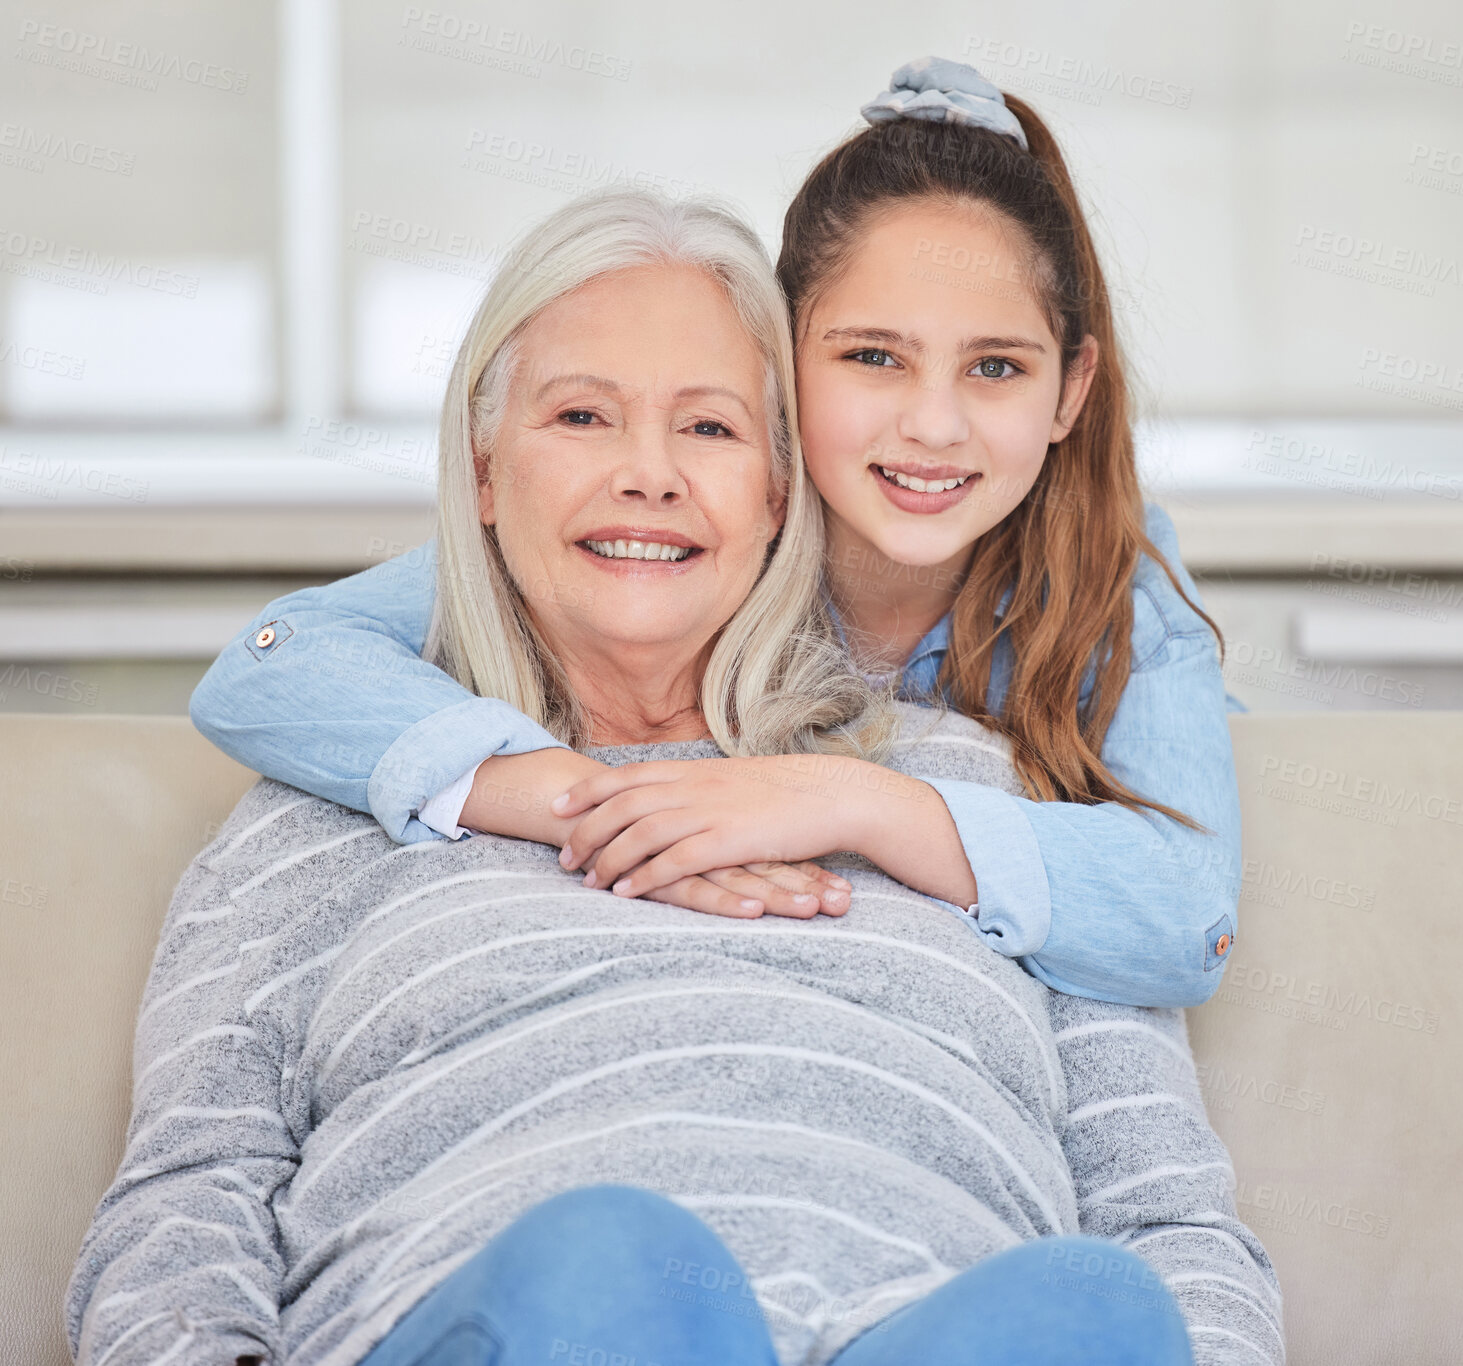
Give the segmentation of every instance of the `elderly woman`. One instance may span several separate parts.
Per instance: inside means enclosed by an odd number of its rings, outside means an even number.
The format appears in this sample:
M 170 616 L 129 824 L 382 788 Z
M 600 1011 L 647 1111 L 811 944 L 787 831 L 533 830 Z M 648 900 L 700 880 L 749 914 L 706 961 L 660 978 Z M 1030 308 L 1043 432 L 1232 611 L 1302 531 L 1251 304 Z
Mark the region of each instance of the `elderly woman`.
M 1021 792 L 1005 747 L 970 720 L 879 701 L 843 662 L 815 589 L 819 520 L 789 440 L 791 362 L 782 304 L 755 236 L 715 207 L 626 195 L 561 210 L 509 261 L 475 317 L 450 382 L 443 425 L 436 658 L 483 694 L 528 704 L 604 763 L 798 753 L 773 780 L 816 786 L 821 765 L 897 755 L 876 820 L 851 810 L 844 847 L 827 853 L 854 889 L 845 917 L 725 919 L 585 887 L 546 844 L 505 835 L 397 846 L 372 819 L 271 781 L 259 782 L 184 875 L 168 913 L 138 1020 L 127 1152 L 81 1249 L 66 1303 L 70 1340 L 81 1366 L 261 1362 L 306 1366 L 811 1364 L 1282 1361 L 1277 1284 L 1265 1250 L 1235 1216 L 1228 1157 L 1206 1122 L 1181 1015 L 1057 995 L 982 942 L 963 915 L 879 870 L 961 856 L 926 778 L 959 777 Z M 535 816 L 505 791 L 505 826 Z

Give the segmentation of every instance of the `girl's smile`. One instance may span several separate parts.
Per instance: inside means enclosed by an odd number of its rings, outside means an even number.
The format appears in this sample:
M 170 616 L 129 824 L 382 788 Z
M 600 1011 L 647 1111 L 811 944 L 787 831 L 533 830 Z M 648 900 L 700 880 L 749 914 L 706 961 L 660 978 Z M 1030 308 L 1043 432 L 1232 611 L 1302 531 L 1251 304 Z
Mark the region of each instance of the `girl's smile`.
M 940 513 L 962 501 L 982 476 L 978 471 L 961 470 L 949 465 L 921 466 L 904 463 L 898 465 L 874 463 L 869 468 L 882 492 L 894 506 L 906 512 L 918 514 Z

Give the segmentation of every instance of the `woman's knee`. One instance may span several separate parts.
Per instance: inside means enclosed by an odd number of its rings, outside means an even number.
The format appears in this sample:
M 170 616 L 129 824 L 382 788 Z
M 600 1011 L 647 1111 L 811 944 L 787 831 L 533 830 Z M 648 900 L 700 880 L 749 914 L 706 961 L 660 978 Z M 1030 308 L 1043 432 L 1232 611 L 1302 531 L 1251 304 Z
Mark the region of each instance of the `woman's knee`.
M 539 1251 L 561 1269 L 576 1264 L 582 1273 L 602 1262 L 618 1276 L 634 1274 L 726 1292 L 740 1276 L 735 1260 L 716 1233 L 692 1212 L 654 1191 L 627 1185 L 600 1184 L 564 1191 L 531 1208 L 499 1236 L 505 1253 L 511 1250 L 516 1260 L 538 1260 L 534 1254 Z
M 1095 1237 L 1076 1235 L 1035 1239 L 1000 1254 L 982 1266 L 985 1292 L 1026 1298 L 1030 1311 L 1054 1324 L 1066 1323 L 1085 1332 L 1097 1332 L 1116 1343 L 1126 1334 L 1143 1343 L 1145 1354 L 1133 1360 L 1185 1362 L 1190 1360 L 1187 1332 L 1178 1305 L 1155 1268 L 1127 1249 Z
M 630 1186 L 598 1185 L 562 1192 L 528 1211 L 494 1239 L 483 1268 L 483 1309 L 516 1342 L 550 1332 L 549 1344 L 600 1343 L 607 1361 L 715 1360 L 775 1366 L 775 1357 L 751 1282 L 720 1236 L 692 1212 L 655 1192 Z
M 1114 1243 L 1087 1235 L 1045 1236 L 1025 1242 L 998 1255 L 1001 1260 L 1013 1268 L 1037 1268 L 1043 1277 L 1072 1276 L 1086 1277 L 1088 1281 L 1115 1284 L 1133 1284 L 1135 1279 L 1143 1282 L 1147 1288 L 1161 1288 L 1162 1283 L 1154 1269 L 1132 1252 Z
M 564 1190 L 530 1208 L 518 1220 L 519 1224 L 559 1225 L 566 1231 L 598 1226 L 609 1227 L 636 1233 L 657 1232 L 683 1221 L 699 1222 L 689 1211 L 655 1191 L 631 1185 L 603 1183 Z
M 669 1231 L 684 1232 L 697 1227 L 705 1227 L 693 1213 L 657 1192 L 636 1186 L 605 1183 L 566 1190 L 541 1202 L 524 1213 L 516 1224 L 558 1231 L 567 1236 L 593 1230 L 608 1230 L 620 1241 L 655 1241 Z
M 1192 1366 L 1188 1335 L 1175 1301 L 1153 1268 L 1127 1250 L 1099 1239 L 1079 1235 L 1035 1239 L 995 1254 L 960 1273 L 919 1302 L 906 1306 L 850 1346 L 846 1366 L 877 1366 L 914 1357 L 934 1362 L 1067 1364 L 1072 1361 L 1130 1366 Z

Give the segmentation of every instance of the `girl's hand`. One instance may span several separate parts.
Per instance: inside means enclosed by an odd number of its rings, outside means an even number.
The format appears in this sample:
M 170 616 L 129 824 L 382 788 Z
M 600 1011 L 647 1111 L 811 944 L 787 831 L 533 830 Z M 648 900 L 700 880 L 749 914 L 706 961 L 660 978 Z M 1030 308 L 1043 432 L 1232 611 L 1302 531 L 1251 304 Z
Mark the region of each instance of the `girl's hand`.
M 712 870 L 702 875 L 681 878 L 667 885 L 642 892 L 644 898 L 701 912 L 740 918 L 757 918 L 765 913 L 806 919 L 821 913 L 834 917 L 843 915 L 850 906 L 851 883 L 811 862 L 794 865 L 777 862 L 758 862 L 744 866 Z
M 612 773 L 617 770 L 569 750 L 552 749 L 513 756 L 494 756 L 479 766 L 459 823 L 477 830 L 560 844 L 572 837 L 577 822 L 551 812 L 551 799 L 588 775 Z M 644 896 L 696 911 L 749 918 L 768 913 L 790 916 L 841 915 L 849 908 L 850 883 L 812 864 L 757 863 L 745 866 L 715 865 L 697 872 L 705 876 L 681 876 L 644 888 Z
M 634 897 L 693 876 L 769 858 L 795 863 L 842 849 L 856 849 L 855 832 L 864 814 L 865 788 L 883 789 L 907 780 L 869 763 L 819 754 L 742 759 L 713 759 L 640 763 L 608 768 L 579 781 L 549 805 L 557 816 L 577 820 L 561 854 L 561 865 L 570 869 L 591 864 L 584 885 L 609 888 L 619 895 Z

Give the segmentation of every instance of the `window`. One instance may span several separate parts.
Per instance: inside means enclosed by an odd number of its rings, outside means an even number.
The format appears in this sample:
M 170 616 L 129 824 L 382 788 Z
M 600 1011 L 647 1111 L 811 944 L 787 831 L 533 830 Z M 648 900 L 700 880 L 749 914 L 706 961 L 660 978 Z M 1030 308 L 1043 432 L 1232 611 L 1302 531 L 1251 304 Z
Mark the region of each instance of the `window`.
M 1092 215 L 1139 388 L 1146 472 L 1159 486 L 1349 497 L 1396 475 L 1386 461 L 1418 467 L 1386 493 L 1463 492 L 1463 379 L 1455 319 L 1463 296 L 1463 67 L 1450 10 L 1424 2 L 1384 18 L 1352 18 L 1317 0 L 1282 7 L 1173 9 L 1147 0 L 1123 20 L 1077 4 L 994 17 L 939 0 L 911 35 L 907 14 L 881 5 L 793 6 L 762 0 L 701 18 L 654 1 L 426 5 L 387 0 L 293 0 L 203 8 L 173 0 L 94 0 L 23 10 L 10 26 L 0 134 L 0 500 L 25 503 L 103 497 L 45 469 L 126 467 L 156 498 L 256 498 L 429 499 L 435 409 L 463 325 L 508 239 L 568 196 L 605 185 L 652 185 L 673 194 L 714 191 L 742 206 L 774 248 L 786 200 L 811 162 L 846 133 L 911 41 L 930 42 L 1036 106 L 1057 133 Z

